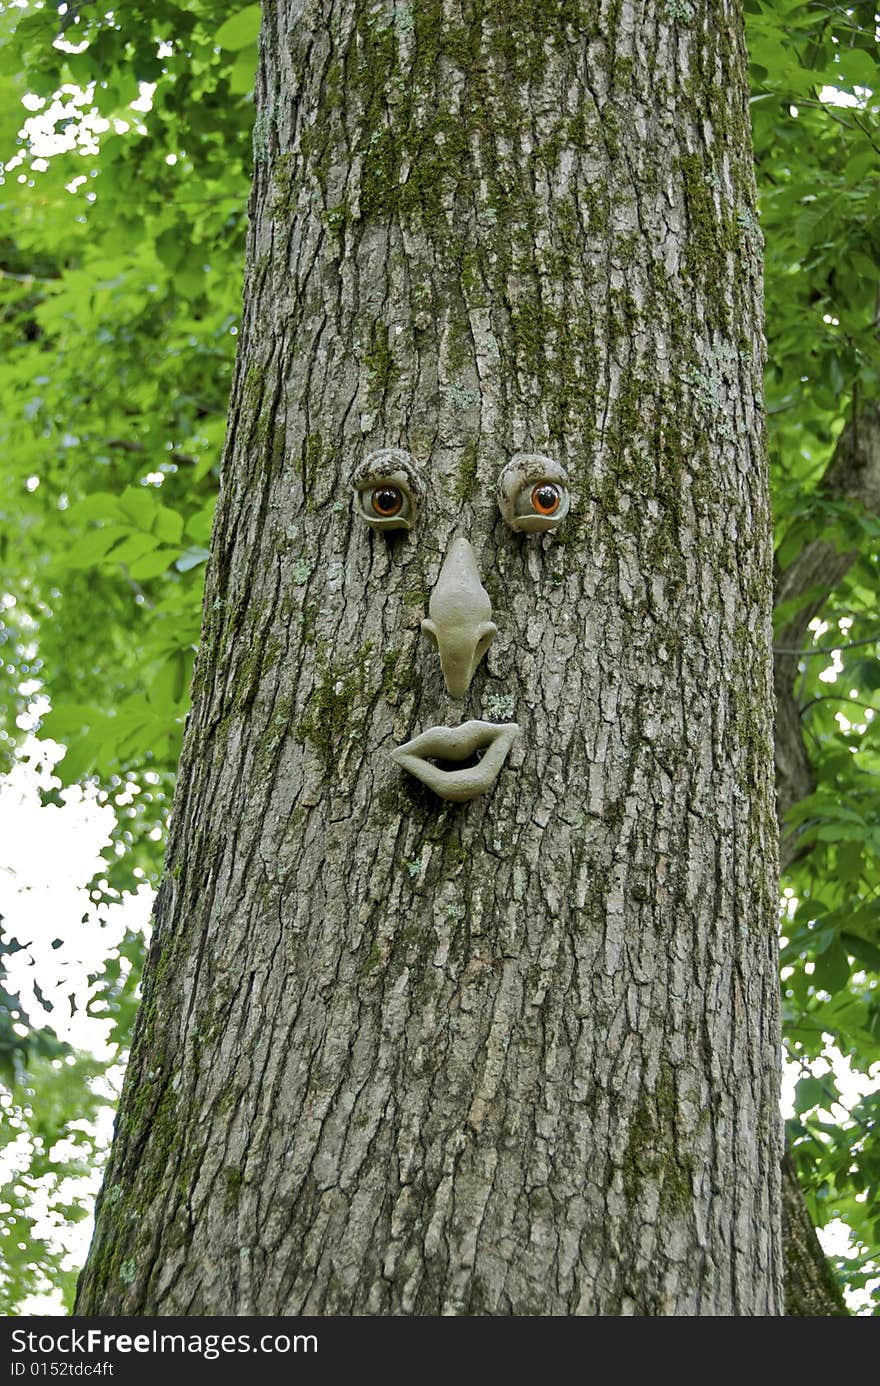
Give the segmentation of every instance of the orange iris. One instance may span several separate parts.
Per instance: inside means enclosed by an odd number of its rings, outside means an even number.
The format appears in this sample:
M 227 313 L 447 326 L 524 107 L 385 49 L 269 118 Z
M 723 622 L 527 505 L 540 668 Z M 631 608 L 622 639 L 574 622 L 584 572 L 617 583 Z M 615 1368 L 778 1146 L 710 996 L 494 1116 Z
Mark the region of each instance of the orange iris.
M 539 515 L 550 516 L 557 511 L 561 503 L 561 497 L 558 488 L 549 483 L 540 483 L 532 490 L 530 499 L 534 509 Z
M 399 513 L 403 504 L 403 496 L 400 490 L 391 486 L 377 487 L 372 493 L 371 498 L 372 507 L 376 514 L 383 518 L 390 518 Z

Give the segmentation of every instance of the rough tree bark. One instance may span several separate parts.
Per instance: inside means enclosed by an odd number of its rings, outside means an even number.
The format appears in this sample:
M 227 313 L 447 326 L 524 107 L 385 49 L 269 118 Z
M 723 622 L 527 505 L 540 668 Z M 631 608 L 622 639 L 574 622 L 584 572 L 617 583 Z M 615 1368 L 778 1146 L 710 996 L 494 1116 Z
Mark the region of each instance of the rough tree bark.
M 849 1316 L 848 1310 L 840 1286 L 820 1244 L 806 1205 L 790 1154 L 786 1151 L 783 1161 L 783 1187 L 784 1291 L 785 1313 L 789 1316 Z
M 762 354 L 760 277 L 740 7 L 730 0 L 641 5 L 550 0 L 275 0 L 264 8 L 244 321 L 193 698 L 140 1016 L 78 1313 L 769 1314 L 781 1313 L 775 822 L 773 801 L 769 519 L 760 409 Z M 419 623 L 453 537 L 470 540 L 500 628 L 462 703 L 450 700 Z M 431 725 L 483 715 L 523 727 L 492 793 L 460 806 L 445 804 L 391 763 L 390 750 Z M 403 446 L 427 469 L 428 495 L 415 530 L 397 539 L 371 532 L 352 512 L 348 478 L 367 450 Z M 515 450 L 548 452 L 570 471 L 575 505 L 558 536 L 514 535 L 499 518 L 493 485 Z

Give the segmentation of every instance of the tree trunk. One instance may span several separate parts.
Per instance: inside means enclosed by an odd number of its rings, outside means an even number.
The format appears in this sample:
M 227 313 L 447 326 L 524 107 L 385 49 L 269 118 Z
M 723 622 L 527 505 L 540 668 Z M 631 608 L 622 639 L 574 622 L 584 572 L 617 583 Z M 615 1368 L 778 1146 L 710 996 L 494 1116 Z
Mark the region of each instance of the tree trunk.
M 278 0 L 265 6 L 244 320 L 191 713 L 132 1058 L 77 1312 L 115 1314 L 776 1314 L 781 1312 L 775 818 L 773 801 L 769 519 L 760 409 L 762 354 L 759 263 L 740 8 L 729 0 L 640 7 L 541 0 L 415 0 L 415 4 Z M 446 803 L 391 760 L 393 748 L 437 724 L 483 718 L 522 729 L 492 787 L 465 804 Z M 498 629 L 463 698 L 453 698 L 420 623 L 448 610 L 438 575 L 455 539 L 466 539 Z M 571 477 L 572 511 L 553 535 L 514 533 L 500 517 L 494 486 L 515 452 L 549 454 Z M 409 534 L 374 533 L 352 508 L 350 476 L 368 452 L 403 448 L 425 484 L 419 516 Z
M 821 1247 L 807 1208 L 790 1154 L 786 1151 L 783 1160 L 783 1232 L 785 1255 L 784 1287 L 785 1313 L 789 1316 L 848 1316 L 849 1312 L 833 1270 Z

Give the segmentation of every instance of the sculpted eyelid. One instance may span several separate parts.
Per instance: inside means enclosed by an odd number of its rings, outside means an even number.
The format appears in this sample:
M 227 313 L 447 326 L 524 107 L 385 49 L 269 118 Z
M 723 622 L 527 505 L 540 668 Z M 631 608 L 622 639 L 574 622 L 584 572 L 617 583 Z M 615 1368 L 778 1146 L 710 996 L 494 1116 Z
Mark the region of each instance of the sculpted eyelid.
M 528 533 L 541 533 L 556 529 L 568 514 L 571 502 L 568 474 L 560 464 L 546 455 L 537 453 L 516 453 L 500 473 L 497 489 L 498 506 L 505 523 L 514 531 Z
M 352 476 L 352 487 L 355 494 L 356 507 L 361 517 L 371 528 L 391 530 L 411 529 L 416 522 L 425 491 L 425 482 L 420 468 L 405 450 L 397 448 L 386 448 L 368 455 L 356 468 Z

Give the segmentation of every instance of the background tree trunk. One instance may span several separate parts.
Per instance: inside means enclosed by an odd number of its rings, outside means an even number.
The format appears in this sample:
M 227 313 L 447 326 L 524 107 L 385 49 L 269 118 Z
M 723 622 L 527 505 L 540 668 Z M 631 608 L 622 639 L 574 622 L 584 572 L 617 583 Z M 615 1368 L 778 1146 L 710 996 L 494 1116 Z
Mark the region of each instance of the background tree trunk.
M 810 640 L 809 627 L 826 602 L 828 595 L 841 581 L 856 560 L 855 552 L 841 551 L 821 533 L 808 542 L 776 581 L 776 602 L 796 607 L 777 633 L 774 672 L 776 707 L 775 757 L 781 864 L 785 870 L 801 850 L 798 832 L 784 831 L 784 818 L 795 805 L 812 793 L 817 784 L 801 726 L 801 710 L 796 691 L 799 669 Z M 833 456 L 818 488 L 818 495 L 825 500 L 855 502 L 874 515 L 880 513 L 880 410 L 872 405 L 864 407 L 840 433 Z
M 783 1161 L 783 1195 L 784 1285 L 785 1314 L 789 1316 L 848 1316 L 849 1311 L 831 1265 L 823 1252 L 807 1208 L 790 1154 L 786 1151 Z
M 245 312 L 194 693 L 141 1012 L 78 1313 L 775 1314 L 781 1312 L 775 822 L 773 805 L 769 522 L 760 414 L 762 351 L 759 262 L 740 13 L 737 3 L 581 4 L 542 0 L 420 0 L 410 4 L 277 1 L 265 6 Z M 453 535 L 472 542 L 500 630 L 462 705 L 451 703 L 418 623 Z M 391 765 L 389 750 L 424 728 L 481 714 L 524 729 L 491 795 L 447 806 Z M 347 479 L 367 450 L 404 446 L 429 470 L 429 497 L 413 534 L 389 541 L 353 516 Z M 513 535 L 500 520 L 492 491 L 501 467 L 518 448 L 548 452 L 569 468 L 576 503 L 559 537 Z
M 853 552 L 840 552 L 829 538 L 821 534 L 810 539 L 785 571 L 777 575 L 776 601 L 796 607 L 782 624 L 775 641 L 774 677 L 776 704 L 775 753 L 781 865 L 784 871 L 805 849 L 798 830 L 785 829 L 785 817 L 791 809 L 815 790 L 816 780 L 802 729 L 801 706 L 796 689 L 802 660 L 810 645 L 809 625 L 857 558 Z M 843 1294 L 818 1240 L 798 1184 L 792 1159 L 786 1154 L 783 1165 L 783 1221 L 785 1252 L 785 1305 L 788 1316 L 838 1316 L 848 1314 Z M 875 515 L 880 511 L 880 410 L 868 403 L 843 430 L 817 493 L 826 500 L 853 500 Z

